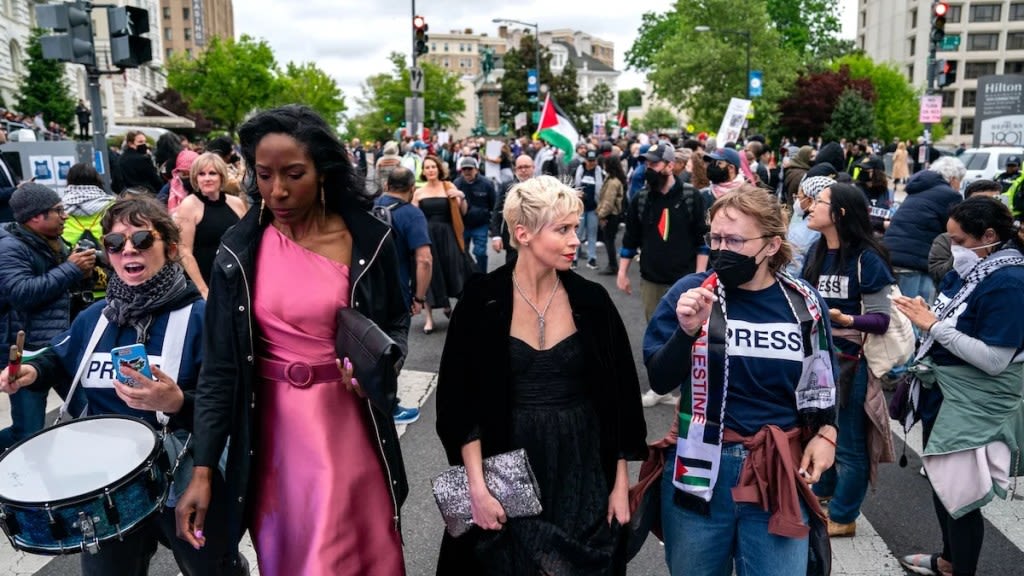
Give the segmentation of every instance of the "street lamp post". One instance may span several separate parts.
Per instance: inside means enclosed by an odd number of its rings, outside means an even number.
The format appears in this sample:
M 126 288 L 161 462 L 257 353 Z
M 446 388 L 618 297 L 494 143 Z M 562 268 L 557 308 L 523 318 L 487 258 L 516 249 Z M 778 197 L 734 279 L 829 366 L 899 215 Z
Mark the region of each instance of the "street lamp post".
M 495 23 L 516 24 L 534 28 L 535 50 L 535 62 L 538 86 L 536 94 L 538 118 L 538 127 L 542 110 L 542 103 L 540 97 L 540 76 L 541 72 L 540 65 L 540 52 L 541 46 L 539 36 L 539 23 L 531 23 L 518 20 L 501 18 L 495 18 L 491 21 Z
M 745 79 L 747 99 L 751 99 L 750 77 L 751 69 L 751 32 L 742 30 L 714 30 L 723 34 L 730 34 L 741 35 L 745 37 L 746 47 L 746 75 Z M 710 27 L 701 25 L 694 28 L 695 32 L 708 32 L 713 30 Z

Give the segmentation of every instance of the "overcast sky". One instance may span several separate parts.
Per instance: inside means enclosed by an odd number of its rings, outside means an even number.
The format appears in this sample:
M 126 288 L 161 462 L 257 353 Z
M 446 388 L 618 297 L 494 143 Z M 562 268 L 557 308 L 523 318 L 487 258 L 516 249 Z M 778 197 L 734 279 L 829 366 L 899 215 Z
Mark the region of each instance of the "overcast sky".
M 390 70 L 387 55 L 393 51 L 410 52 L 412 3 L 370 0 L 307 0 L 303 2 L 282 2 L 278 0 L 241 0 L 234 3 L 235 35 L 246 34 L 267 40 L 281 64 L 291 61 L 312 61 L 336 79 L 351 110 L 361 95 L 360 87 L 367 77 Z M 495 18 L 509 18 L 539 23 L 541 30 L 571 28 L 614 42 L 616 69 L 624 71 L 618 80 L 618 89 L 642 87 L 642 75 L 624 70 L 623 56 L 634 40 L 643 12 L 669 10 L 673 0 L 632 0 L 622 3 L 608 4 L 605 10 L 596 9 L 597 4 L 588 0 L 523 0 L 508 3 L 472 2 L 465 0 L 418 0 L 415 11 L 426 18 L 431 33 L 472 28 L 474 33 L 483 32 L 495 37 L 498 25 L 491 22 Z M 853 38 L 855 33 L 856 0 L 839 0 L 843 11 L 843 38 Z

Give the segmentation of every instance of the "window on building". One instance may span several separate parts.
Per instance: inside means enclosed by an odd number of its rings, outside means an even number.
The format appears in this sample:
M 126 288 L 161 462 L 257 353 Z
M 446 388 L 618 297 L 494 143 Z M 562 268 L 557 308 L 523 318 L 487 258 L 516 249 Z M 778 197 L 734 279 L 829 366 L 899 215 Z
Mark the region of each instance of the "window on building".
M 1024 3 L 1014 3 L 1010 5 L 1009 10 L 1008 19 L 1011 21 L 1015 21 L 1024 20 Z
M 20 76 L 22 72 L 22 55 L 20 45 L 15 39 L 9 42 L 9 53 L 11 62 L 12 70 L 15 76 Z
M 184 40 L 189 41 L 193 40 L 192 39 L 192 32 L 191 28 L 184 28 L 183 30 L 183 34 Z
M 913 57 L 915 55 L 916 49 L 916 37 L 912 37 L 908 39 L 909 43 L 909 56 Z
M 437 47 L 436 43 L 431 43 L 430 49 L 432 53 L 437 51 Z
M 913 29 L 917 27 L 918 8 L 913 8 L 910 13 L 910 28 Z
M 1007 32 L 1006 50 L 1019 50 L 1024 49 L 1024 32 Z
M 946 108 L 950 108 L 955 107 L 955 99 L 956 91 L 941 91 L 942 101 L 942 107 Z
M 969 33 L 967 39 L 967 51 L 985 51 L 998 49 L 999 37 L 999 33 Z
M 173 49 L 169 48 L 168 47 L 165 51 L 165 60 L 169 61 L 172 57 L 173 53 Z
M 976 106 L 976 101 L 977 91 L 974 89 L 966 89 L 963 91 L 962 102 L 962 107 L 972 107 Z
M 962 117 L 960 121 L 960 130 L 959 132 L 961 136 L 968 135 L 973 135 L 974 131 L 974 117 Z
M 996 73 L 996 62 L 966 62 L 964 68 L 964 79 L 975 79 L 987 75 L 992 75 Z
M 443 46 L 443 51 L 445 52 L 449 52 L 449 47 L 448 43 L 445 43 Z
M 444 68 L 450 68 L 450 62 L 448 58 L 445 58 L 442 60 L 442 64 Z
M 183 7 L 182 10 L 182 14 L 183 20 L 187 21 L 190 20 L 191 12 L 189 7 Z
M 1024 61 L 1006 61 L 1004 64 L 1004 74 L 1019 74 L 1024 73 Z
M 168 6 L 166 6 L 162 8 L 162 18 L 165 20 L 169 20 L 171 17 L 171 8 Z
M 907 73 L 908 79 L 912 84 L 914 80 L 914 66 L 915 65 L 911 64 L 907 66 Z
M 962 16 L 962 5 L 950 5 L 947 14 L 947 23 L 960 23 Z
M 1001 19 L 1001 4 L 976 4 L 970 6 L 969 13 L 969 22 L 973 23 L 978 22 L 999 22 Z

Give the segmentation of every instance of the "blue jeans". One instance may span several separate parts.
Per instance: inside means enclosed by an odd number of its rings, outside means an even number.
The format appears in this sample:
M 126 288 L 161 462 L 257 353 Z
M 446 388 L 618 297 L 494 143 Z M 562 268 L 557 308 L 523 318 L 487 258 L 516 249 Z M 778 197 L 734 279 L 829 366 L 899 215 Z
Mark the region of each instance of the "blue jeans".
M 925 272 L 911 271 L 897 271 L 895 275 L 901 292 L 905 296 L 912 298 L 919 296 L 928 304 L 931 305 L 935 297 L 936 288 L 934 282 L 929 274 Z
M 845 406 L 839 408 L 837 423 L 839 430 L 838 434 L 835 465 L 821 476 L 820 481 L 812 487 L 818 497 L 831 497 L 829 508 L 829 516 L 832 521 L 843 524 L 854 522 L 860 514 L 860 510 L 868 489 L 870 469 L 869 457 L 867 451 L 867 434 L 868 418 L 864 408 L 866 397 L 868 377 L 867 359 L 861 358 L 856 375 L 853 381 L 849 399 Z
M 45 414 L 47 398 L 49 387 L 41 391 L 23 389 L 8 396 L 11 408 L 12 425 L 0 431 L 0 453 L 22 440 L 43 429 L 45 424 Z
M 588 261 L 596 260 L 596 248 L 598 224 L 598 219 L 595 211 L 585 211 L 581 217 L 580 227 L 578 229 L 578 237 L 581 244 L 578 253 L 582 250 L 582 243 L 586 241 Z
M 747 450 L 740 444 L 728 444 L 723 447 L 718 477 L 709 506 L 709 515 L 705 516 L 677 505 L 673 497 L 676 489 L 672 483 L 672 476 L 675 447 L 669 448 L 662 480 L 662 522 L 666 559 L 670 573 L 674 576 L 731 576 L 734 562 L 737 576 L 789 576 L 806 574 L 808 558 L 808 538 L 795 539 L 769 534 L 768 524 L 771 513 L 754 504 L 735 504 L 731 491 L 738 481 Z M 803 514 L 805 523 L 808 515 L 804 508 Z
M 468 250 L 472 241 L 472 254 L 481 273 L 487 273 L 488 256 L 487 253 L 489 241 L 489 227 L 485 225 L 474 228 L 468 228 L 464 230 L 464 241 L 465 245 Z

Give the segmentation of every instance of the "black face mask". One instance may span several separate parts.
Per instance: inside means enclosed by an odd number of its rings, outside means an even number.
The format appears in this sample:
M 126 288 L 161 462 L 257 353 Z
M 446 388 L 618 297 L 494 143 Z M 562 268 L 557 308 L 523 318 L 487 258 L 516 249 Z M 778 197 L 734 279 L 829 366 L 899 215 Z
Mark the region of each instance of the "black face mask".
M 727 182 L 729 178 L 728 168 L 723 168 L 716 163 L 712 163 L 707 166 L 707 175 L 710 181 L 715 184 L 721 184 Z
M 869 169 L 861 169 L 858 175 L 858 181 L 866 184 L 871 182 L 871 173 Z
M 728 250 L 710 250 L 710 262 L 721 283 L 728 288 L 735 288 L 752 280 L 756 274 L 758 267 L 756 256 L 748 256 Z
M 667 179 L 667 176 L 649 168 L 645 172 L 645 181 L 649 190 L 654 191 L 661 192 Z
M 195 191 L 191 183 L 190 178 L 180 178 L 181 183 L 183 188 L 187 194 L 193 194 Z
M 148 151 L 148 145 L 144 144 L 143 144 L 136 147 L 136 151 L 141 154 L 146 154 Z

